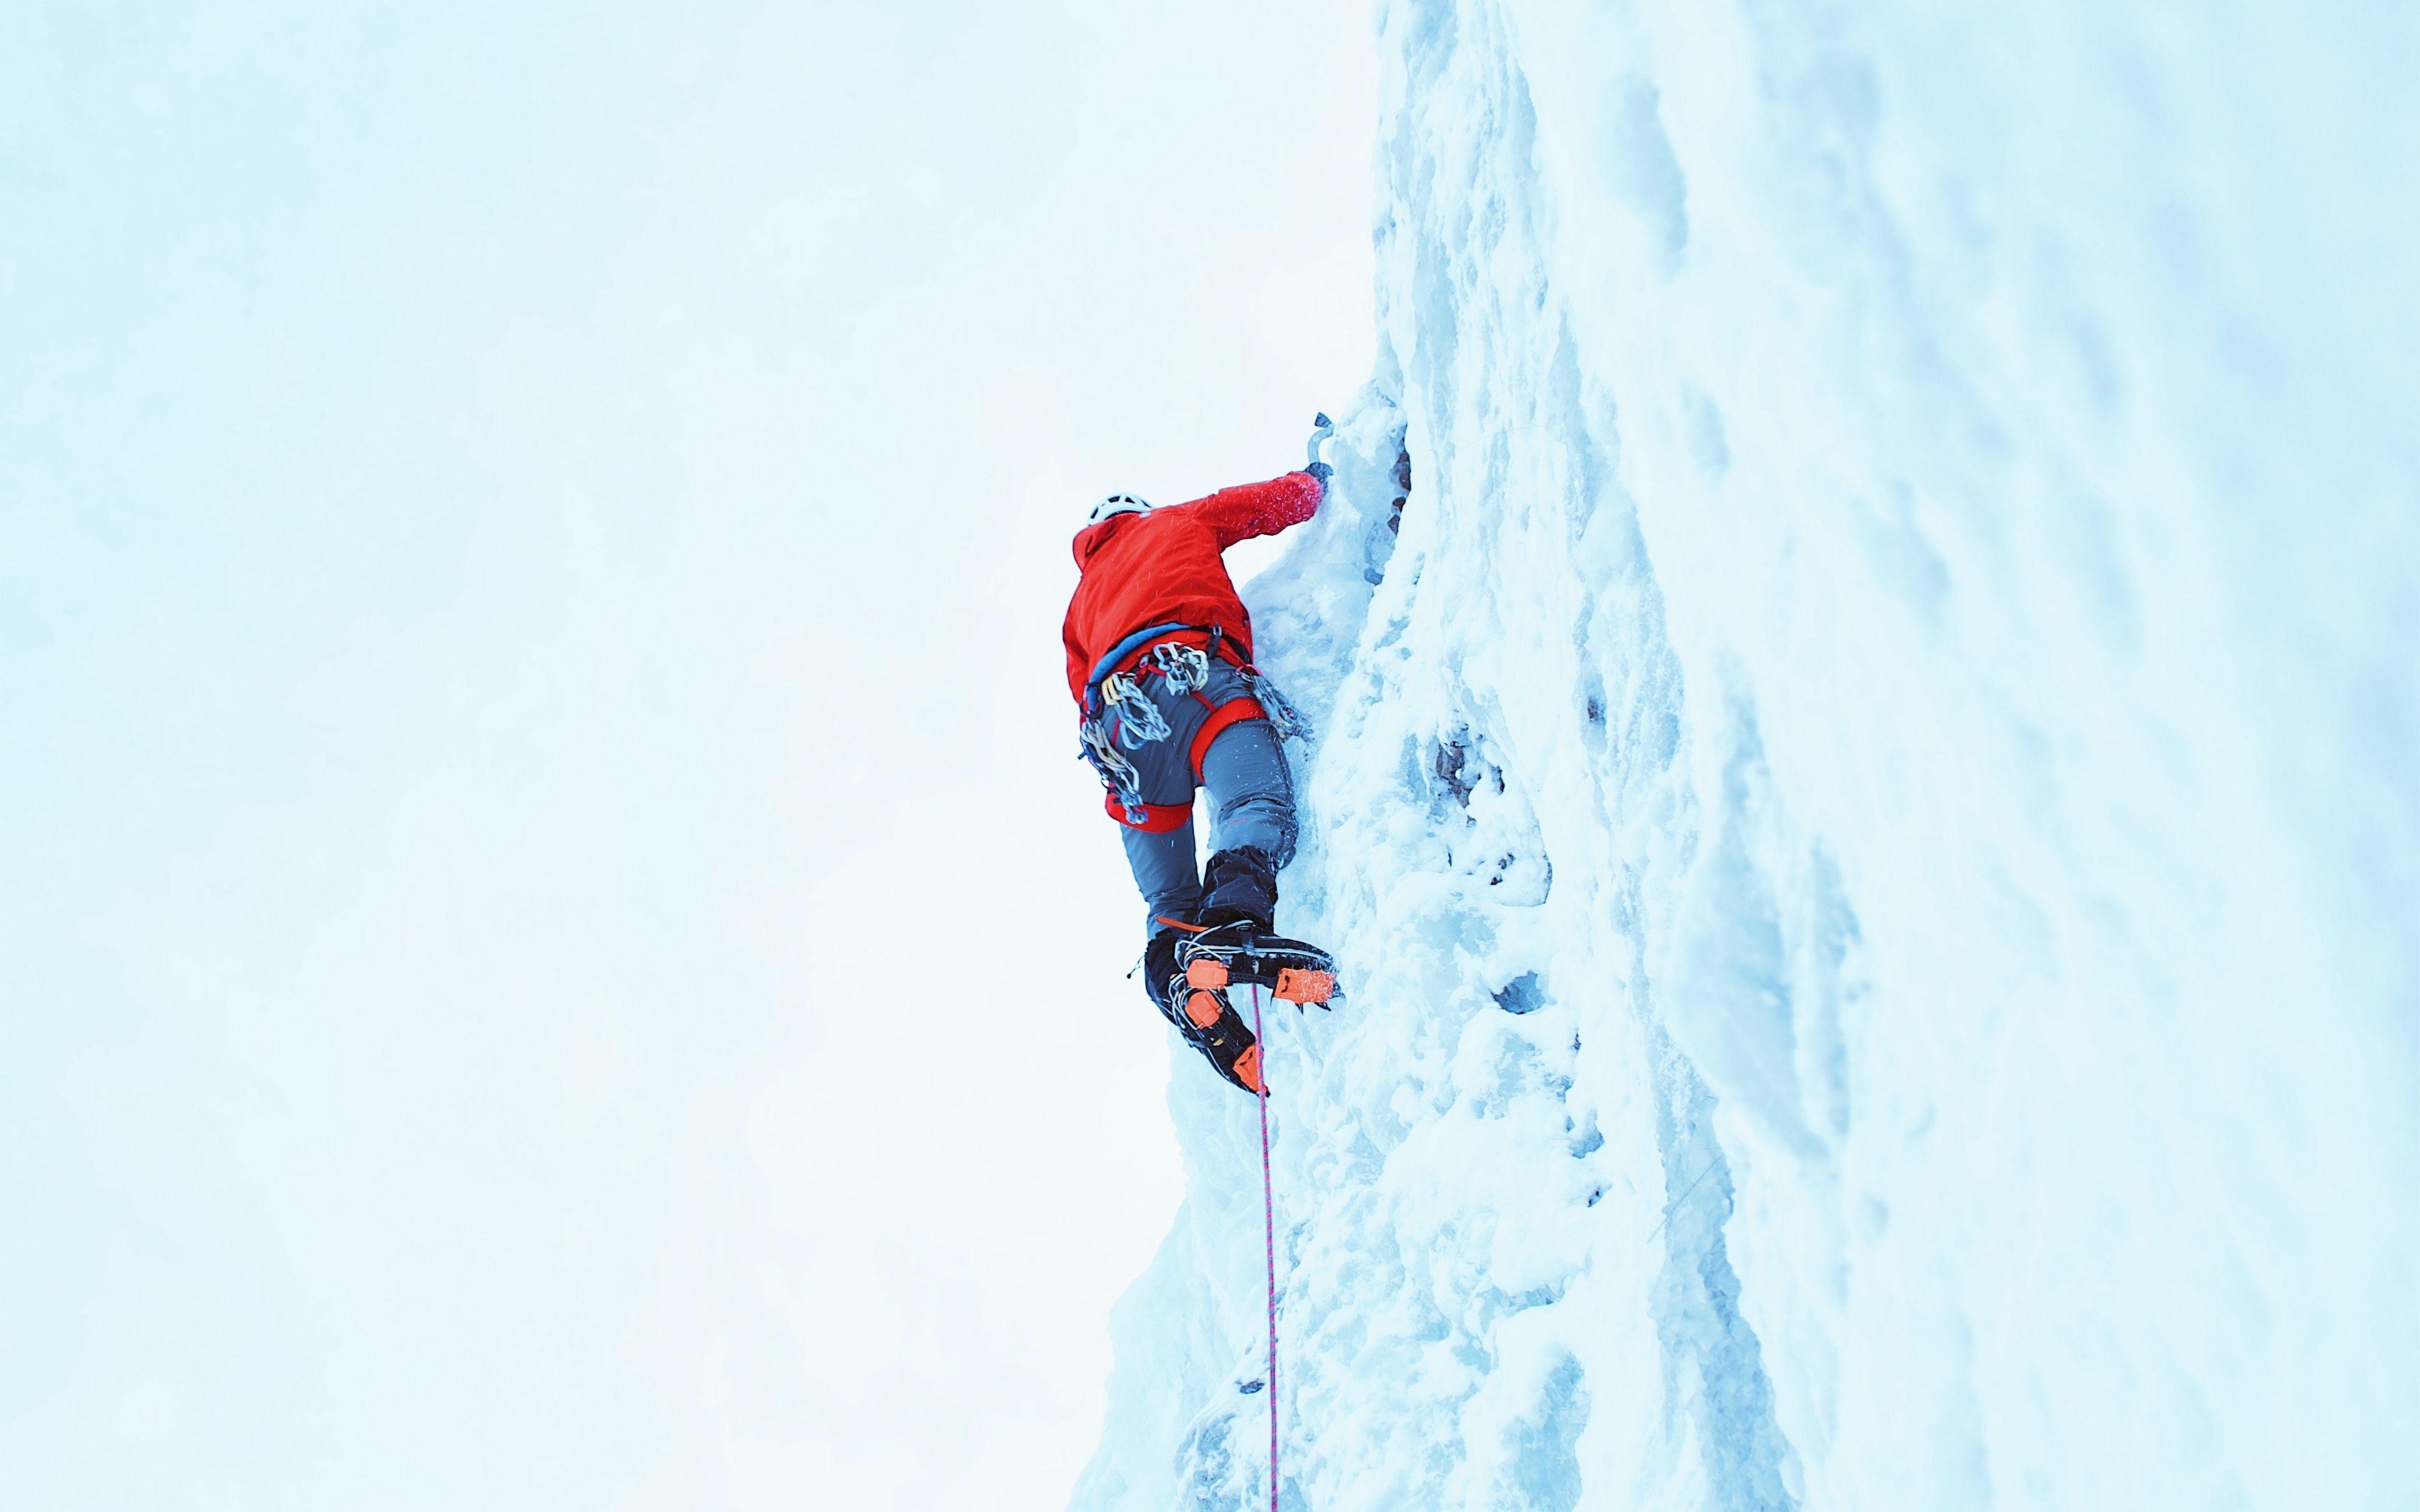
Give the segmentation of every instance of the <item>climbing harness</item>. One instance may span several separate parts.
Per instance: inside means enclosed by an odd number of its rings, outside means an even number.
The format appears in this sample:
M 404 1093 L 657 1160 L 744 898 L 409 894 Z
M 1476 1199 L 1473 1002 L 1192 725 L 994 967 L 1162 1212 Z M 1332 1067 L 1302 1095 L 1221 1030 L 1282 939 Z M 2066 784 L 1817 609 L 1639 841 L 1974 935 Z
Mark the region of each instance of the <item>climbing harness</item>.
M 1125 637 L 1093 667 L 1079 716 L 1079 757 L 1089 763 L 1130 825 L 1145 825 L 1149 813 L 1140 795 L 1140 773 L 1119 748 L 1132 750 L 1170 733 L 1164 717 L 1129 675 L 1117 672 L 1121 663 L 1154 640 L 1187 628 L 1172 622 L 1144 627 Z M 1130 727 L 1122 716 L 1130 713 L 1134 720 Z M 1157 734 L 1146 734 L 1156 721 Z
M 1312 725 L 1261 670 L 1246 657 L 1218 625 L 1208 627 L 1206 647 L 1171 638 L 1194 627 L 1164 623 L 1130 634 L 1095 664 L 1079 719 L 1079 756 L 1089 763 L 1131 825 L 1145 824 L 1149 810 L 1140 795 L 1140 774 L 1126 755 L 1171 736 L 1169 719 L 1143 687 L 1144 678 L 1158 676 L 1173 695 L 1190 695 L 1209 707 L 1205 693 L 1213 660 L 1225 660 L 1242 675 L 1249 696 L 1280 739 L 1310 739 Z M 1133 667 L 1120 667 L 1132 656 Z
M 1279 1449 L 1277 1290 L 1275 1269 L 1273 1182 L 1271 1165 L 1265 1046 L 1263 1031 L 1260 987 L 1254 984 L 1252 991 L 1253 1031 L 1256 1043 L 1264 1048 L 1258 1102 L 1260 1119 L 1264 1202 L 1264 1247 L 1266 1289 L 1267 1350 L 1266 1386 L 1270 1414 L 1269 1436 L 1269 1512 L 1280 1512 L 1280 1471 Z

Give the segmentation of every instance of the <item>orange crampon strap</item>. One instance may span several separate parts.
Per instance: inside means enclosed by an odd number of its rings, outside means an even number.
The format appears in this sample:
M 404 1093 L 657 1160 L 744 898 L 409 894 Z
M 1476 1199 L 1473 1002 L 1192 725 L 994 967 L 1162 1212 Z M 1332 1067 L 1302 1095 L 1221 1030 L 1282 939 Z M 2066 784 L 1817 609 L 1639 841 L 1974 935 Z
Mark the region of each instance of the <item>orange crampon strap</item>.
M 1289 967 L 1279 970 L 1273 995 L 1281 1000 L 1298 1004 L 1325 1004 L 1333 995 L 1335 980 L 1331 973 L 1313 969 Z

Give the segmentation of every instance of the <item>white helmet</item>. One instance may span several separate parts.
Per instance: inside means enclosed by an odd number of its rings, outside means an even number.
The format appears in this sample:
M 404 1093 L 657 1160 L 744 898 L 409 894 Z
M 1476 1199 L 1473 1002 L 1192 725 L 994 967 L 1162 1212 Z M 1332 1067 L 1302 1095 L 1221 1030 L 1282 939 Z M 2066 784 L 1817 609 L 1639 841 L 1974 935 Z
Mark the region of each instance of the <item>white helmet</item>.
M 1149 512 L 1154 506 L 1139 497 L 1122 493 L 1108 496 L 1097 501 L 1092 508 L 1088 522 L 1095 524 L 1117 514 Z

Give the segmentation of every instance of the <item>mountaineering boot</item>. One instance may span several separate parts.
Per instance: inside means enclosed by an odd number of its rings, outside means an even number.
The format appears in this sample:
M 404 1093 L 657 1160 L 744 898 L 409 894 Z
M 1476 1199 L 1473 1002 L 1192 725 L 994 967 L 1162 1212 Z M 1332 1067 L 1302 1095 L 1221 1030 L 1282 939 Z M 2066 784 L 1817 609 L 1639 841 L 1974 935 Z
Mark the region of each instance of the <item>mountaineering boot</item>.
M 1179 953 L 1182 935 L 1177 928 L 1170 928 L 1155 933 L 1148 942 L 1142 963 L 1143 984 L 1152 1003 L 1172 1023 L 1178 1023 L 1181 1016 L 1174 1008 L 1181 1000 L 1181 980 L 1185 968 Z
M 1285 1002 L 1328 1004 L 1335 996 L 1334 964 L 1326 952 L 1304 942 L 1275 935 L 1272 923 L 1277 896 L 1275 859 L 1258 847 L 1245 846 L 1221 851 L 1211 858 L 1204 874 L 1205 895 L 1193 930 L 1177 944 L 1177 959 L 1187 971 L 1188 986 L 1222 991 L 1231 984 L 1262 986 Z
M 1217 852 L 1203 870 L 1203 900 L 1196 915 L 1196 923 L 1229 939 L 1271 933 L 1278 893 L 1274 857 L 1256 846 L 1239 846 Z
M 1190 937 L 1174 929 L 1156 933 L 1146 948 L 1144 965 L 1146 986 L 1154 1003 L 1188 1043 L 1201 1052 L 1221 1077 L 1243 1089 L 1259 1095 L 1264 1090 L 1259 1072 L 1260 1050 L 1250 1030 L 1236 1014 L 1223 991 L 1194 987 L 1182 958 Z

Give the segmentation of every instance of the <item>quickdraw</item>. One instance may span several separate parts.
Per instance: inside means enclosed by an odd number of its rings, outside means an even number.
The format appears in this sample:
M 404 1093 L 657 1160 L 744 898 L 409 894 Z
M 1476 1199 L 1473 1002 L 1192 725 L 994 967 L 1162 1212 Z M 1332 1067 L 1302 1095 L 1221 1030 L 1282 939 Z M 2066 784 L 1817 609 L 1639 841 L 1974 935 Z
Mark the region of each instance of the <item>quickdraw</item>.
M 1127 750 L 1139 750 L 1143 746 L 1168 738 L 1171 732 L 1165 717 L 1150 698 L 1144 695 L 1131 673 L 1120 673 L 1104 680 L 1101 692 L 1117 743 Z
M 1140 796 L 1140 773 L 1120 750 L 1100 719 L 1083 719 L 1079 724 L 1080 747 L 1078 755 L 1092 765 L 1104 786 L 1120 804 L 1128 825 L 1142 825 L 1149 818 Z
M 1246 663 L 1241 670 L 1248 686 L 1280 739 L 1310 740 L 1314 733 L 1311 722 L 1278 687 L 1275 682 L 1251 664 Z
M 1154 647 L 1142 659 L 1141 668 L 1158 673 L 1175 694 L 1196 693 L 1207 685 L 1211 659 L 1207 651 L 1171 640 Z
M 1227 650 L 1229 642 L 1221 625 L 1211 626 L 1208 654 L 1227 659 L 1237 668 L 1250 692 L 1280 739 L 1311 740 L 1314 733 L 1311 723 L 1265 673 L 1242 652 Z

